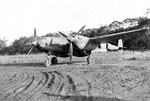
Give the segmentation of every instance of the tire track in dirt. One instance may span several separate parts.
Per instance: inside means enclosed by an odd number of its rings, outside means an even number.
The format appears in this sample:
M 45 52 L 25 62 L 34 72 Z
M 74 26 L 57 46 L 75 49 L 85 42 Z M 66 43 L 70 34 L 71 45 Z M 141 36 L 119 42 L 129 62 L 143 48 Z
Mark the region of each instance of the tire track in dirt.
M 120 99 L 126 99 L 131 96 L 134 99 L 136 99 L 134 95 L 132 95 L 132 91 L 133 93 L 137 92 L 136 94 L 140 93 L 140 89 L 142 88 L 146 90 L 149 86 L 148 79 L 150 77 L 148 71 L 147 73 L 145 69 L 127 66 L 117 67 L 119 66 L 102 66 L 98 68 L 91 67 L 93 68 L 87 68 L 81 67 L 83 68 L 76 67 L 75 69 L 73 68 L 66 68 L 65 70 L 48 68 L 45 69 L 41 68 L 27 68 L 19 69 L 15 68 L 10 70 L 1 71 L 0 78 L 2 78 L 0 82 L 0 101 L 101 101 L 101 99 L 106 99 L 103 101 L 126 101 L 124 100 L 117 100 Z M 147 92 L 148 94 L 148 89 Z
M 73 73 L 66 73 L 58 71 L 46 71 L 36 70 L 18 69 L 20 70 L 14 69 L 10 70 L 0 71 L 2 72 L 0 76 L 0 101 L 36 101 L 48 101 L 46 100 L 55 101 L 65 101 L 66 99 L 70 99 L 71 97 L 75 95 L 76 96 L 81 94 L 87 96 L 88 96 L 90 91 L 89 89 L 90 84 L 84 79 L 80 76 L 72 72 Z
M 83 96 L 81 97 L 74 98 L 75 101 L 77 100 L 78 101 L 78 100 L 81 101 L 93 101 L 92 98 L 93 97 L 91 91 L 91 85 L 88 80 L 79 74 L 72 72 L 67 72 L 67 74 L 70 78 L 73 83 L 72 82 L 74 89 L 74 96 Z
M 3 99 L 9 99 L 13 98 L 13 95 L 14 97 L 17 93 L 18 88 L 23 85 L 29 81 L 29 77 L 26 73 L 22 73 L 22 77 L 20 74 L 20 78 L 18 75 L 18 77 L 16 76 L 13 80 L 12 78 L 11 82 L 2 89 L 1 88 L 1 92 L 2 90 L 5 95 Z

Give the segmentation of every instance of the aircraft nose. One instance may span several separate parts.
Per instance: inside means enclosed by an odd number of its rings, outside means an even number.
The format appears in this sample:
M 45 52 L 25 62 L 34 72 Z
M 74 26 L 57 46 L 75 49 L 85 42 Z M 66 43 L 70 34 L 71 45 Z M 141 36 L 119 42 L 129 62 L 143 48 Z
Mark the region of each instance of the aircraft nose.
M 37 41 L 33 41 L 32 44 L 33 45 L 37 45 Z
M 37 41 L 32 41 L 34 42 L 29 42 L 25 44 L 28 45 L 30 46 L 31 45 L 37 45 Z
M 69 37 L 67 38 L 69 42 L 72 42 L 73 41 L 73 37 Z

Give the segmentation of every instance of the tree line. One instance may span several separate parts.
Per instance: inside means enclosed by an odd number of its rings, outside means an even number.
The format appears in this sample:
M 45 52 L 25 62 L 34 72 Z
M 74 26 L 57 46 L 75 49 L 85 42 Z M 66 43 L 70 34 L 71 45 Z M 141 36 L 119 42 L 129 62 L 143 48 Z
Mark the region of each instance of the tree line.
M 138 17 L 140 18 L 126 19 L 122 22 L 116 21 L 113 22 L 109 25 L 104 26 L 100 26 L 100 28 L 87 29 L 82 32 L 82 35 L 89 37 L 94 37 L 98 36 L 107 35 L 115 33 L 123 32 L 132 30 L 146 28 L 150 28 L 150 19 L 149 19 L 146 17 Z M 127 47 L 128 50 L 143 50 L 141 51 L 149 49 L 150 51 L 150 30 L 148 30 L 143 36 L 127 38 L 128 39 L 123 40 L 124 42 L 124 47 Z M 113 43 L 113 44 L 117 45 L 117 41 Z
M 116 21 L 113 22 L 109 25 L 101 26 L 98 28 L 87 29 L 82 31 L 81 34 L 88 37 L 93 37 L 105 35 L 121 32 L 126 31 L 142 28 L 146 27 L 150 27 L 150 19 L 149 19 L 145 17 L 140 18 L 126 19 L 122 22 Z M 21 38 L 14 40 L 14 41 L 11 45 L 7 46 L 6 44 L 6 40 L 4 40 L 0 39 L 0 55 L 8 55 L 23 54 L 27 54 L 29 50 L 30 50 L 32 46 L 27 46 L 26 43 L 31 42 L 32 42 L 34 38 L 32 37 L 21 37 Z M 128 50 L 146 50 L 148 49 L 146 45 L 147 45 L 147 40 L 149 40 L 150 40 L 150 31 L 148 31 L 144 36 L 140 36 L 135 38 L 132 38 L 124 40 L 124 46 L 127 47 Z M 61 36 L 57 33 L 49 33 L 43 36 L 48 36 L 59 37 Z M 41 53 L 35 47 L 32 51 L 32 53 Z

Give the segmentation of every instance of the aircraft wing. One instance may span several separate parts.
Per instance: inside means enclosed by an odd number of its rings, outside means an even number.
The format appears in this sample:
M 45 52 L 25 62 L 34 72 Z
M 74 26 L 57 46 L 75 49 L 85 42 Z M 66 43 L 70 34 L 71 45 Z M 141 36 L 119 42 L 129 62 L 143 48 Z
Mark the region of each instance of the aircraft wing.
M 139 36 L 145 32 L 146 30 L 147 32 L 147 28 L 143 28 L 145 29 L 138 29 L 130 31 L 122 32 L 108 35 L 100 36 L 91 38 L 88 40 L 92 43 L 96 43 L 107 42 L 107 43 L 118 40 L 119 39 L 124 39 L 128 37 L 135 37 Z

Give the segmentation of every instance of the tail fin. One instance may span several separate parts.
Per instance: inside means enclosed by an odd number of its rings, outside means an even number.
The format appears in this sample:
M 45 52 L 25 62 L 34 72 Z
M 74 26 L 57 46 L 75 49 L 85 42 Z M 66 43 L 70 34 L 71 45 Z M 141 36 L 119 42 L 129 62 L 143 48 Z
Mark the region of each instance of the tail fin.
M 122 39 L 119 39 L 118 42 L 118 47 L 123 47 L 123 43 Z
M 122 50 L 126 48 L 127 47 L 123 47 L 123 43 L 122 39 L 119 39 L 118 42 L 118 46 L 119 50 Z

